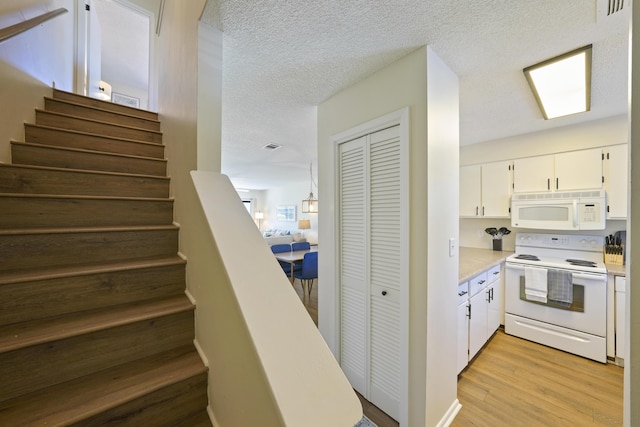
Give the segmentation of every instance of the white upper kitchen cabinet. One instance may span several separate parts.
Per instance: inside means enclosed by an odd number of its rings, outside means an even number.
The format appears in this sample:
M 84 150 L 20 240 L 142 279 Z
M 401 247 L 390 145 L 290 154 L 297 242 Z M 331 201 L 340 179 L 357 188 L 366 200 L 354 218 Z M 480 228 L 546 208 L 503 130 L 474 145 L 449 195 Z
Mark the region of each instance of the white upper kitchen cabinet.
M 628 144 L 623 144 L 606 147 L 605 188 L 606 192 L 607 212 L 607 219 L 625 219 L 627 216 L 627 200 L 628 178 Z
M 460 217 L 476 217 L 509 218 L 510 214 L 511 165 L 510 161 L 501 161 L 475 165 L 461 166 L 460 171 Z
M 551 155 L 531 157 L 514 160 L 514 184 L 513 193 L 582 190 L 603 188 L 603 152 L 602 148 L 593 149 L 573 151 Z
M 524 158 L 514 160 L 513 175 L 513 193 L 532 192 L 538 192 L 551 191 L 551 182 L 554 175 L 554 155 L 541 156 Z
M 568 152 L 555 155 L 555 189 L 559 191 L 579 190 L 588 189 L 597 189 L 602 188 L 603 182 L 603 150 L 600 148 Z
M 480 183 L 481 177 L 481 166 L 479 165 L 460 166 L 460 192 L 459 217 L 480 217 L 480 208 L 482 203 L 481 196 L 481 187 Z
M 511 174 L 511 161 L 502 161 L 483 164 L 481 181 L 482 207 L 481 212 L 484 217 L 503 218 L 510 218 Z

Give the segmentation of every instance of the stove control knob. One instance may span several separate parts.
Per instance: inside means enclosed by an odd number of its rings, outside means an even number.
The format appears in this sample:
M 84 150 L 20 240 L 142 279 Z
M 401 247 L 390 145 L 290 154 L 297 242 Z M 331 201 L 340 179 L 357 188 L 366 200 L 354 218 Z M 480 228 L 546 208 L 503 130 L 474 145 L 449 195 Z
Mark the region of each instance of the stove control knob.
M 591 240 L 590 243 L 591 246 L 594 247 L 596 246 L 596 242 L 595 240 Z
M 581 239 L 580 242 L 581 245 L 583 246 L 587 244 L 587 240 L 585 239 Z

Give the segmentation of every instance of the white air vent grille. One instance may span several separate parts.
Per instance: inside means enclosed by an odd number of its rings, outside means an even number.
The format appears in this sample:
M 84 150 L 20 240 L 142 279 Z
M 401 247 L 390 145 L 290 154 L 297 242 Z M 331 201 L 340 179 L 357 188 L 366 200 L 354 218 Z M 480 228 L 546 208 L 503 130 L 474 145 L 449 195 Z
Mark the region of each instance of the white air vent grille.
M 281 147 L 280 145 L 274 143 L 270 143 L 262 147 L 263 149 L 268 150 L 275 150 Z
M 628 12 L 631 8 L 631 0 L 597 0 L 597 20 L 608 20 L 614 17 L 621 17 L 623 16 L 628 17 Z
M 607 8 L 606 12 L 607 16 L 612 15 L 610 14 L 616 13 L 622 10 L 624 6 L 624 0 L 607 0 Z

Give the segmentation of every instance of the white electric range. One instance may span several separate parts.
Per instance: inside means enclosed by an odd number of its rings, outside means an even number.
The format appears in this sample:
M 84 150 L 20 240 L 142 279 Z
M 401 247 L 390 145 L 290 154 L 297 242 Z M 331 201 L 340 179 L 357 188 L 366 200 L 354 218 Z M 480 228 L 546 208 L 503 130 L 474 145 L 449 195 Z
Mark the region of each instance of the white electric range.
M 517 233 L 516 238 L 516 252 L 505 261 L 505 333 L 523 338 L 601 362 L 606 364 L 606 289 L 607 277 L 602 253 L 605 237 L 599 236 L 530 233 Z

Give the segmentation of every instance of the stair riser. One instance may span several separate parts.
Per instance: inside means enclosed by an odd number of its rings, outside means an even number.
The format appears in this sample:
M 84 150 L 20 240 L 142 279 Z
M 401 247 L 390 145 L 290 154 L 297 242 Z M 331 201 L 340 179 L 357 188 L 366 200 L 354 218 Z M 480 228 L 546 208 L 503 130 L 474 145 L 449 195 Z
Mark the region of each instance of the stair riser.
M 12 163 L 17 164 L 88 170 L 162 176 L 166 176 L 166 161 L 134 158 L 97 153 L 91 153 L 76 151 L 61 150 L 51 147 L 32 146 L 21 143 L 12 143 Z
M 189 311 L 140 322 L 34 346 L 0 355 L 0 375 L 4 386 L 0 388 L 0 402 L 43 388 L 158 353 L 190 344 L 193 339 L 193 311 Z
M 98 134 L 107 136 L 130 139 L 140 141 L 158 143 L 162 143 L 162 135 L 161 133 L 134 128 L 115 126 L 111 124 L 88 120 L 81 118 L 70 116 L 62 116 L 51 112 L 36 110 L 36 124 L 43 126 L 48 126 Z
M 104 136 L 71 132 L 66 131 L 62 129 L 44 128 L 33 125 L 25 124 L 25 142 L 37 143 L 37 144 L 58 146 L 70 148 L 84 149 L 105 152 L 164 159 L 164 146 L 156 143 L 146 143 L 110 138 Z
M 75 195 L 104 196 L 165 198 L 169 197 L 169 180 L 159 178 L 111 175 L 59 170 L 44 170 L 6 166 L 0 168 L 0 193 L 52 194 Z
M 127 106 L 106 101 L 102 101 L 94 98 L 90 98 L 68 92 L 57 90 L 53 90 L 53 98 L 64 100 L 105 110 L 112 111 L 133 116 L 140 117 L 152 120 L 158 120 L 158 115 L 157 113 L 145 110 L 133 108 Z
M 184 263 L 159 267 L 90 274 L 0 285 L 0 325 L 9 324 L 117 305 L 184 294 L 185 286 L 185 268 Z
M 153 121 L 105 110 L 101 110 L 91 107 L 82 105 L 70 104 L 64 101 L 57 99 L 45 98 L 45 108 L 46 110 L 100 121 L 155 131 L 160 131 L 160 123 L 157 121 Z
M 62 265 L 68 265 L 103 262 L 112 262 L 142 258 L 167 257 L 176 255 L 178 246 L 178 232 L 176 228 L 166 230 L 148 230 L 91 232 L 5 235 L 1 237 L 3 243 L 0 247 L 0 272 L 23 269 L 35 266 L 41 267 L 52 267 Z
M 38 197 L 1 196 L 0 203 L 3 207 L 3 213 L 0 217 L 0 229 L 29 228 L 56 227 L 123 226 L 152 225 L 170 225 L 173 221 L 173 200 L 133 200 L 58 198 Z
M 76 426 L 127 427 L 151 426 L 158 427 L 173 427 L 177 425 L 183 420 L 191 416 L 195 413 L 205 411 L 208 403 L 207 394 L 207 375 L 204 373 L 153 392 L 96 416 L 70 425 Z

